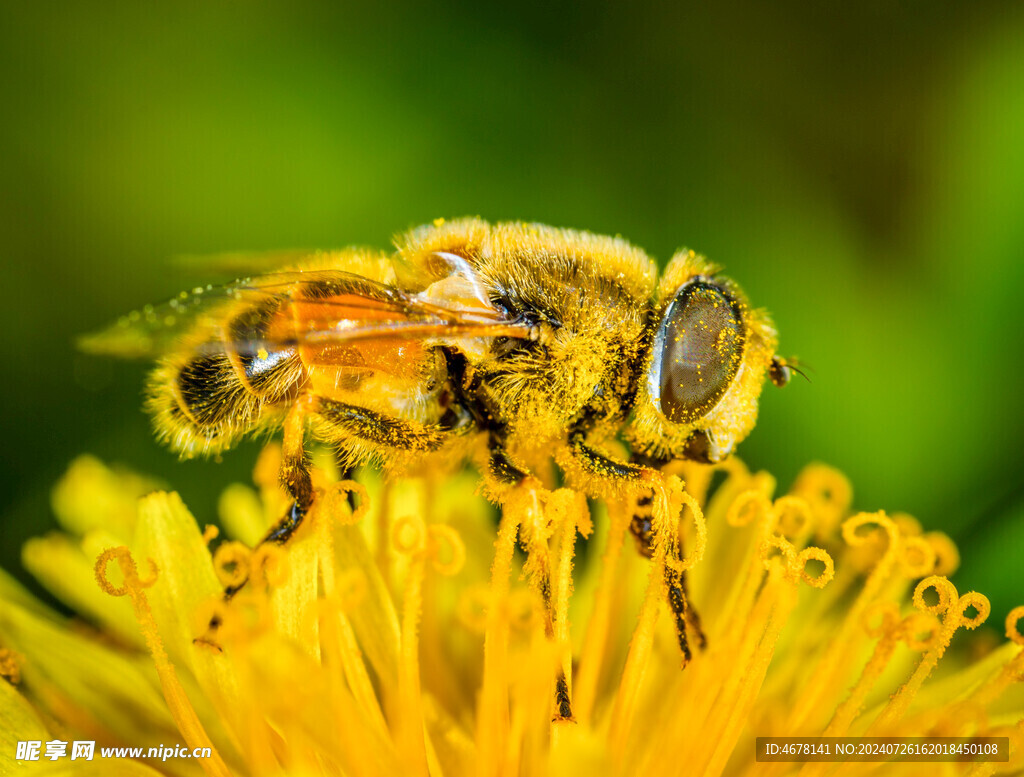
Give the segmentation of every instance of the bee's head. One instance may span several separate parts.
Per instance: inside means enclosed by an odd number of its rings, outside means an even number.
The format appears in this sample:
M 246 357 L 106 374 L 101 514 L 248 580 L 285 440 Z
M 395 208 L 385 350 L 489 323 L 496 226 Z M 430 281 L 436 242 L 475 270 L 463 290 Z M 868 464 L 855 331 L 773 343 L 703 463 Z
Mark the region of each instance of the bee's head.
M 756 420 L 757 402 L 764 376 L 773 359 L 776 336 L 766 313 L 751 308 L 739 288 L 693 252 L 677 253 L 662 278 L 651 321 L 650 350 L 644 362 L 628 437 L 636 450 L 660 459 L 679 458 L 711 463 L 725 459 L 752 428 Z

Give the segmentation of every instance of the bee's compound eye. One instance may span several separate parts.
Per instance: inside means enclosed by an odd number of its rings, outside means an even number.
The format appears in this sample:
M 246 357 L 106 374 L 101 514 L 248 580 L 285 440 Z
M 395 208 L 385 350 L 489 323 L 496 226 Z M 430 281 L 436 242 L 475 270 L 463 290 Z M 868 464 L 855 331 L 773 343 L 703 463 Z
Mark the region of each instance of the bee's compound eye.
M 660 409 L 667 419 L 676 424 L 691 423 L 703 417 L 714 407 L 725 393 L 739 369 L 743 353 L 744 333 L 740 307 L 721 289 L 707 282 L 698 281 L 683 288 L 668 307 L 655 343 L 661 350 L 655 353 L 659 393 Z

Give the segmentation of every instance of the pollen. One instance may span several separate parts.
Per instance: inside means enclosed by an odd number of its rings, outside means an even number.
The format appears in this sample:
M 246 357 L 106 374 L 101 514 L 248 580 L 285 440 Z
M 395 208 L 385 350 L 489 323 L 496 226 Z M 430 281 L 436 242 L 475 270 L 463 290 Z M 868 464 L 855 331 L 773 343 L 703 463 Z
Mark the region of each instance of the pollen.
M 4 648 L 0 648 L 0 676 L 13 685 L 17 685 L 20 681 L 21 677 L 21 669 L 19 660 L 16 654 L 11 650 Z
M 274 471 L 281 452 L 272 445 L 258 463 L 253 485 L 233 484 L 220 501 L 222 537 L 199 525 L 174 493 L 138 497 L 142 477 L 114 473 L 92 458 L 73 465 L 54 500 L 65 534 L 31 544 L 32 571 L 91 626 L 74 626 L 0 578 L 0 686 L 0 716 L 21 739 L 90 739 L 138 746 L 175 738 L 189 747 L 210 747 L 211 757 L 197 764 L 210 775 L 563 775 L 586 763 L 590 774 L 757 775 L 753 744 L 757 736 L 1006 736 L 1020 749 L 1024 719 L 1024 605 L 1005 616 L 1006 643 L 994 646 L 989 599 L 976 591 L 961 593 L 946 576 L 956 569 L 958 553 L 949 538 L 900 513 L 854 512 L 852 486 L 840 472 L 820 464 L 805 468 L 788 493 L 777 493 L 775 478 L 732 459 L 721 465 L 675 464 L 644 476 L 641 495 L 611 492 L 601 503 L 530 480 L 511 490 L 495 516 L 470 475 L 427 474 L 384 481 L 372 472 L 339 481 L 329 455 L 313 455 L 316 498 L 303 528 L 284 546 L 257 543 L 284 510 Z M 693 651 L 684 669 L 667 593 L 680 579 Z M 641 512 L 652 527 L 651 559 L 633 552 L 629 524 Z M 837 764 L 776 764 L 772 774 L 829 775 Z M 990 774 L 979 763 L 945 763 L 947 774 Z M 935 764 L 904 762 L 899 774 L 932 776 Z M 113 508 L 108 525 L 82 506 L 81 498 Z M 879 764 L 848 763 L 841 774 L 888 773 Z M 973 660 L 967 647 L 983 631 L 988 652 Z M 172 763 L 153 762 L 150 772 L 172 774 Z M 707 644 L 697 648 L 696 615 Z M 227 599 L 222 589 L 243 584 Z

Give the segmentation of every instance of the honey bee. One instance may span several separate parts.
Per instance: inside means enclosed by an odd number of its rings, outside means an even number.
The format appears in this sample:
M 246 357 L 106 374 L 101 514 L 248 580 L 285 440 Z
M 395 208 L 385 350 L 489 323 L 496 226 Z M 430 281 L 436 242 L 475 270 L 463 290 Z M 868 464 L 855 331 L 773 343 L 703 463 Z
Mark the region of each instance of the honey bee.
M 315 499 L 305 453 L 308 437 L 334 447 L 345 470 L 371 461 L 388 471 L 435 470 L 475 460 L 490 494 L 498 496 L 554 460 L 570 484 L 593 496 L 607 496 L 638 484 L 647 467 L 676 459 L 713 463 L 728 457 L 753 428 L 764 375 L 783 386 L 791 374 L 787 362 L 775 355 L 776 333 L 766 312 L 751 307 L 738 287 L 693 250 L 677 252 L 659 279 L 653 259 L 623 239 L 526 223 L 489 224 L 476 218 L 424 225 L 398 238 L 394 254 L 364 248 L 312 254 L 286 269 L 216 289 L 197 289 L 160 308 L 149 308 L 86 340 L 87 349 L 117 353 L 165 351 L 149 379 L 147 405 L 160 440 L 184 457 L 218 453 L 248 435 L 283 428 L 282 483 L 294 503 L 264 541 L 283 542 L 294 532 Z M 643 550 L 650 548 L 650 522 L 639 518 L 632 525 Z M 629 461 L 608 452 L 608 444 L 622 436 L 633 455 Z

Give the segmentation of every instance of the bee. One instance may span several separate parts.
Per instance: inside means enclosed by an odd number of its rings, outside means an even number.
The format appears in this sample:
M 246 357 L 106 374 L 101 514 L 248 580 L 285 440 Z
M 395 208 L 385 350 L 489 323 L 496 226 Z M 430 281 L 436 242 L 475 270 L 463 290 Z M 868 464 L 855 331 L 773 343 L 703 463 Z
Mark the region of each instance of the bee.
M 555 462 L 570 484 L 590 495 L 606 497 L 639 485 L 647 468 L 677 459 L 715 464 L 728 457 L 753 428 L 766 371 L 778 386 L 789 380 L 789 363 L 775 355 L 776 332 L 767 313 L 749 305 L 740 288 L 694 251 L 678 251 L 659 278 L 655 261 L 623 239 L 528 223 L 489 224 L 476 218 L 420 226 L 397 239 L 395 253 L 364 249 L 316 253 L 283 270 L 219 288 L 196 289 L 159 308 L 147 308 L 84 342 L 88 350 L 120 353 L 164 351 L 149 379 L 146 404 L 159 439 L 185 458 L 220 453 L 248 435 L 283 429 L 282 483 L 293 504 L 264 542 L 283 542 L 294 533 L 315 499 L 305 456 L 312 437 L 334 448 L 345 470 L 373 462 L 390 472 L 434 471 L 476 461 L 489 492 L 496 496 Z M 651 550 L 651 521 L 638 517 L 632 525 L 642 550 Z M 681 618 L 683 592 L 677 579 L 668 586 L 674 612 Z M 615 455 L 608 447 L 620 437 L 629 445 L 630 460 Z

